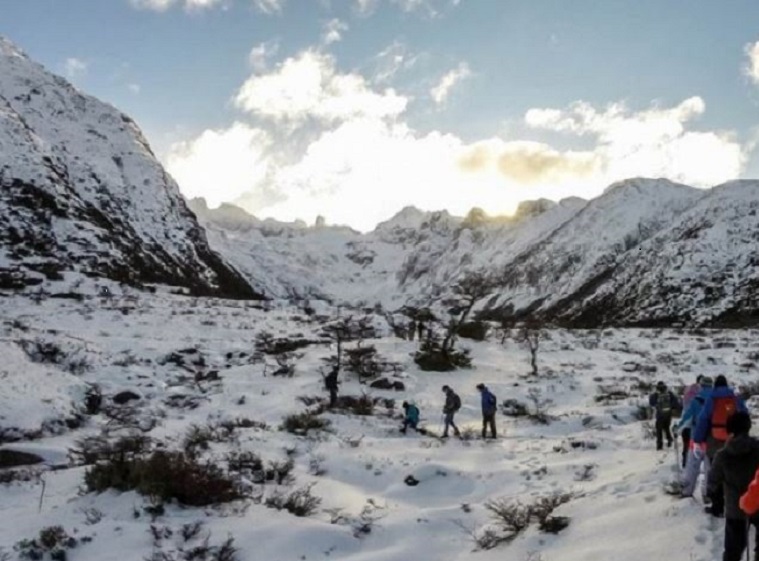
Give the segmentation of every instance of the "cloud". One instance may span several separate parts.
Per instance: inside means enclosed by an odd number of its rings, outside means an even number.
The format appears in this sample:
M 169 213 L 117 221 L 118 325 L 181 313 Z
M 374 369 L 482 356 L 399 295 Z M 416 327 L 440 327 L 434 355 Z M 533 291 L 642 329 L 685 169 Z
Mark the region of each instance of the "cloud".
M 755 43 L 745 45 L 745 52 L 749 59 L 745 67 L 745 73 L 754 84 L 759 85 L 759 40 Z
M 136 95 L 140 94 L 141 90 L 141 88 L 139 84 L 133 83 L 131 83 L 126 86 L 129 90 L 129 91 Z
M 322 37 L 322 42 L 325 46 L 333 43 L 338 42 L 342 39 L 342 33 L 349 29 L 349 25 L 336 18 L 326 23 Z
M 262 184 L 269 170 L 269 163 L 265 151 L 270 147 L 271 139 L 266 132 L 243 123 L 236 122 L 226 130 L 206 130 L 194 140 L 175 143 L 171 146 L 165 163 L 168 170 L 176 180 L 183 194 L 189 198 L 203 196 L 212 207 L 234 200 L 248 192 L 254 191 Z
M 269 15 L 282 12 L 285 4 L 285 0 L 252 0 L 255 8 L 261 12 Z
M 175 0 L 130 0 L 130 4 L 134 7 L 138 9 L 147 9 L 157 11 L 165 11 L 172 6 L 175 2 Z
M 375 84 L 386 83 L 392 80 L 399 72 L 410 70 L 417 62 L 419 58 L 418 55 L 411 55 L 408 48 L 405 44 L 395 41 L 376 55 L 374 63 L 375 67 L 372 78 L 372 80 Z
M 460 0 L 386 0 L 388 4 L 396 6 L 403 12 L 408 13 L 421 12 L 430 17 L 436 17 L 440 15 L 444 9 L 450 6 L 455 7 L 460 4 Z M 382 0 L 354 0 L 354 9 L 359 15 L 366 16 L 371 15 L 378 7 Z
M 430 90 L 430 95 L 437 105 L 445 103 L 453 87 L 463 80 L 472 75 L 468 65 L 462 62 L 454 69 L 445 74 L 437 85 Z
M 301 123 L 309 119 L 327 122 L 336 122 L 363 116 L 378 118 L 395 117 L 404 111 L 408 102 L 407 98 L 397 94 L 390 88 L 380 92 L 373 91 L 363 76 L 355 73 L 342 74 L 337 71 L 334 59 L 329 55 L 308 49 L 293 58 L 288 58 L 270 74 L 253 76 L 246 81 L 235 96 L 234 102 L 237 107 L 257 116 L 279 121 Z
M 515 141 L 505 142 L 498 140 L 491 140 L 486 142 L 480 142 L 465 151 L 458 161 L 459 167 L 464 171 L 472 173 L 480 173 L 486 170 L 495 170 L 504 177 L 518 184 L 527 185 L 565 181 L 570 178 L 586 178 L 598 173 L 602 169 L 603 162 L 600 156 L 592 152 L 582 152 L 572 151 L 560 152 L 546 144 L 528 141 Z
M 607 182 L 634 176 L 664 177 L 698 186 L 710 186 L 739 176 L 745 163 L 745 150 L 731 135 L 717 131 L 691 131 L 686 128 L 687 123 L 705 112 L 705 102 L 699 97 L 692 97 L 669 109 L 657 107 L 637 112 L 630 111 L 623 103 L 614 103 L 599 111 L 588 103 L 578 102 L 563 110 L 551 109 L 530 109 L 525 116 L 525 122 L 530 127 L 555 131 L 583 137 L 591 137 L 596 141 L 595 154 L 604 161 L 604 176 Z
M 64 65 L 64 71 L 66 75 L 69 79 L 73 79 L 77 78 L 86 74 L 88 67 L 88 63 L 76 58 L 72 57 L 65 60 Z
M 268 59 L 275 55 L 279 48 L 278 43 L 271 41 L 263 42 L 252 48 L 248 57 L 248 61 L 251 67 L 258 72 L 262 72 L 265 71 L 268 65 Z

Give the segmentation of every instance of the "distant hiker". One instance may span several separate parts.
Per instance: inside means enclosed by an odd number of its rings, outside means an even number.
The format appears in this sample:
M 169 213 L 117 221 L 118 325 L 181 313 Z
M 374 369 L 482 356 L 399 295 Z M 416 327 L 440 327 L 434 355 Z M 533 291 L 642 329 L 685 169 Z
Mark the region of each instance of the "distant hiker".
M 687 411 L 692 401 L 702 391 L 702 385 L 703 375 L 697 375 L 695 383 L 685 388 L 682 399 L 682 407 L 683 413 Z M 685 467 L 687 461 L 692 429 L 692 422 L 688 424 L 684 424 L 682 418 L 678 425 L 680 434 L 682 441 L 682 466 Z M 712 383 L 708 384 L 711 388 Z
M 728 385 L 725 375 L 720 375 L 715 378 L 713 391 L 707 397 L 701 410 L 698 419 L 695 423 L 691 439 L 697 444 L 706 444 L 705 476 L 709 477 L 708 472 L 717 452 L 725 443 L 728 437 L 726 426 L 728 418 L 738 411 L 747 412 L 745 404 Z M 723 511 L 722 495 L 718 494 L 714 497 L 710 497 L 712 504 L 709 512 L 716 516 L 721 516 Z
M 685 451 L 687 456 L 681 481 L 681 497 L 692 497 L 705 455 L 706 444 L 697 444 L 689 440 L 689 446 Z M 699 376 L 701 390 L 696 396 L 689 400 L 689 404 L 682 417 L 674 430 L 690 430 L 698 418 L 702 408 L 712 389 L 712 378 L 705 376 Z M 702 482 L 702 497 L 707 497 L 705 478 Z
M 404 413 L 403 427 L 399 430 L 405 434 L 409 426 L 415 430 L 418 430 L 417 426 L 419 421 L 420 413 L 419 408 L 412 402 L 403 401 L 402 406 Z
M 496 397 L 484 384 L 480 383 L 476 387 L 479 391 L 481 395 L 481 405 L 483 421 L 482 424 L 482 438 L 485 439 L 488 425 L 490 427 L 492 439 L 496 439 L 496 432 L 495 417 L 497 409 L 497 401 Z
M 666 435 L 668 448 L 672 446 L 673 440 L 671 429 L 673 410 L 679 407 L 679 401 L 675 395 L 669 390 L 663 381 L 659 381 L 656 386 L 656 392 L 652 393 L 649 398 L 649 404 L 655 412 L 656 446 L 657 451 L 663 449 L 663 436 Z
M 747 515 L 751 516 L 759 513 L 759 468 L 755 474 L 753 481 L 749 485 L 745 493 L 740 497 L 739 505 L 742 511 Z
M 334 366 L 328 375 L 324 379 L 324 383 L 325 387 L 329 392 L 330 398 L 329 407 L 332 408 L 336 406 L 337 402 L 337 397 L 339 381 L 338 380 L 339 366 Z
M 744 411 L 737 411 L 726 420 L 725 430 L 728 436 L 725 446 L 717 452 L 709 476 L 708 485 L 711 496 L 723 495 L 725 510 L 725 531 L 723 561 L 739 561 L 747 545 L 749 526 L 754 525 L 757 539 L 759 536 L 759 518 L 749 519 L 739 507 L 740 496 L 747 490 L 759 465 L 759 441 L 749 435 L 751 424 L 750 415 Z M 755 560 L 759 552 L 759 542 L 755 540 Z
M 456 436 L 460 436 L 460 432 L 454 421 L 454 416 L 461 406 L 461 399 L 449 386 L 445 385 L 441 388 L 446 395 L 445 403 L 443 408 L 444 420 L 444 432 L 442 437 L 447 439 L 449 426 L 452 427 Z
M 416 322 L 413 319 L 409 321 L 407 329 L 407 334 L 410 341 L 413 341 L 416 332 L 417 326 Z

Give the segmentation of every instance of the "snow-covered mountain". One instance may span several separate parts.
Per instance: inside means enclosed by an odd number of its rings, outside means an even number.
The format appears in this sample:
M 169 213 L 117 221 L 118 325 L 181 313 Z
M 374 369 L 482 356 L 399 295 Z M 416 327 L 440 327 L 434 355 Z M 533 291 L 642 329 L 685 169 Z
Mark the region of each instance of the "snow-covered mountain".
M 0 288 L 19 288 L 65 277 L 68 272 L 107 278 L 131 284 L 158 283 L 184 287 L 196 294 L 213 294 L 251 298 L 258 297 L 243 277 L 209 248 L 204 232 L 181 196 L 176 185 L 155 158 L 135 122 L 114 108 L 82 93 L 29 58 L 8 41 L 0 37 L 0 222 Z
M 606 281 L 585 301 L 575 300 L 558 312 L 577 323 L 619 323 L 644 325 L 682 323 L 721 325 L 755 325 L 759 319 L 759 257 L 756 252 L 759 242 L 759 181 L 734 181 L 712 188 L 693 205 L 648 240 L 630 250 Z
M 635 178 L 611 185 L 602 195 L 588 202 L 574 197 L 557 203 L 543 200 L 524 202 L 513 217 L 489 217 L 475 208 L 463 219 L 442 212 L 423 212 L 410 206 L 366 235 L 344 227 L 286 224 L 243 217 L 233 206 L 210 211 L 201 204 L 197 214 L 208 229 L 212 246 L 243 272 L 260 291 L 273 296 L 311 296 L 336 301 L 370 304 L 379 302 L 392 309 L 407 304 L 436 307 L 450 295 L 452 286 L 470 271 L 487 272 L 495 281 L 495 289 L 476 308 L 483 317 L 520 319 L 532 315 L 561 324 L 589 326 L 687 323 L 733 325 L 756 324 L 758 314 L 756 241 L 759 182 L 742 180 L 705 191 L 666 180 Z

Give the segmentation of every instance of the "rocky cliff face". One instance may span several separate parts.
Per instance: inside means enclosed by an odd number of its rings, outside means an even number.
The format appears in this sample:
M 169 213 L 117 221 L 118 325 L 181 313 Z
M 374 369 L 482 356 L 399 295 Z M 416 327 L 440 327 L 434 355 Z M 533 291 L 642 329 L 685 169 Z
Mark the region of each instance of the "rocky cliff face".
M 116 109 L 82 93 L 29 58 L 7 40 L 0 38 L 0 222 L 0 288 L 17 289 L 74 274 L 107 278 L 133 285 L 158 283 L 184 287 L 195 294 L 248 298 L 260 297 L 237 271 L 210 249 L 204 233 L 181 196 L 176 185 L 155 158 L 134 121 Z

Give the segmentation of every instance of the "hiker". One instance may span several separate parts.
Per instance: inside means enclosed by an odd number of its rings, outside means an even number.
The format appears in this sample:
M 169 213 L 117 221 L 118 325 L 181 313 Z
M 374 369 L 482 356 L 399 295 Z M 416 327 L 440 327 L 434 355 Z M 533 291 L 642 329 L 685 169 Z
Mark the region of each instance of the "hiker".
M 460 437 L 460 432 L 454 421 L 454 416 L 461 406 L 461 399 L 449 386 L 445 385 L 441 388 L 446 395 L 445 403 L 443 408 L 444 420 L 444 431 L 442 437 L 447 439 L 449 426 L 453 428 L 455 436 Z
M 649 398 L 649 405 L 655 410 L 656 450 L 662 450 L 663 446 L 663 436 L 666 435 L 668 448 L 673 445 L 673 437 L 671 431 L 671 427 L 673 410 L 679 407 L 679 401 L 675 395 L 669 390 L 663 381 L 659 381 L 656 386 L 656 392 L 652 393 Z
M 689 444 L 686 455 L 685 469 L 682 474 L 680 497 L 692 497 L 705 455 L 705 445 L 697 445 L 689 440 Z M 689 400 L 689 404 L 682 417 L 675 427 L 676 432 L 690 430 L 698 418 L 704 403 L 712 390 L 712 378 L 705 376 L 699 376 L 701 390 L 697 395 Z M 705 478 L 702 482 L 702 497 L 707 497 Z
M 683 412 L 688 410 L 694 398 L 701 393 L 703 386 L 702 381 L 705 376 L 700 374 L 696 378 L 696 382 L 685 388 L 682 399 L 682 408 Z M 686 466 L 692 430 L 692 422 L 686 425 L 681 420 L 678 426 L 681 427 L 679 431 L 682 441 L 682 467 Z M 711 388 L 712 383 L 708 384 Z
M 725 508 L 725 528 L 723 561 L 740 561 L 747 544 L 750 524 L 755 527 L 756 537 L 759 538 L 759 519 L 747 518 L 739 505 L 741 495 L 747 490 L 759 465 L 759 441 L 749 435 L 751 424 L 750 415 L 744 411 L 736 411 L 726 420 L 725 427 L 727 438 L 724 447 L 717 452 L 709 475 L 708 483 L 709 493 L 713 496 L 722 495 Z M 755 559 L 759 552 L 759 543 L 755 542 Z
M 325 387 L 329 392 L 330 398 L 329 407 L 334 408 L 337 403 L 337 395 L 339 382 L 338 380 L 339 366 L 334 366 L 328 375 L 324 379 L 324 383 Z
M 403 427 L 399 430 L 405 434 L 409 426 L 418 431 L 417 425 L 418 425 L 420 414 L 419 408 L 412 402 L 404 401 L 402 405 L 404 412 Z
M 497 407 L 497 401 L 496 397 L 484 384 L 480 383 L 475 387 L 480 391 L 481 397 L 481 404 L 483 421 L 482 424 L 482 439 L 486 438 L 487 427 L 490 426 L 491 434 L 494 440 L 496 437 L 496 431 L 495 418 Z
M 718 375 L 714 381 L 714 387 L 706 399 L 693 428 L 692 439 L 695 444 L 705 445 L 704 473 L 707 478 L 716 453 L 727 441 L 726 423 L 728 418 L 737 411 L 747 412 L 746 406 L 728 385 L 725 375 Z M 724 508 L 723 497 L 719 492 L 716 496 L 709 496 L 706 502 L 712 503 L 705 511 L 715 516 L 722 516 Z
M 757 514 L 759 511 L 759 468 L 755 474 L 753 481 L 749 485 L 745 493 L 740 497 L 739 505 L 742 511 L 747 515 L 751 516 Z

